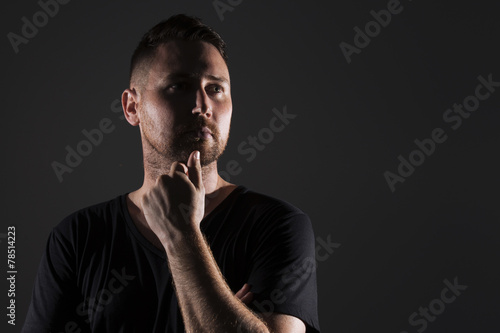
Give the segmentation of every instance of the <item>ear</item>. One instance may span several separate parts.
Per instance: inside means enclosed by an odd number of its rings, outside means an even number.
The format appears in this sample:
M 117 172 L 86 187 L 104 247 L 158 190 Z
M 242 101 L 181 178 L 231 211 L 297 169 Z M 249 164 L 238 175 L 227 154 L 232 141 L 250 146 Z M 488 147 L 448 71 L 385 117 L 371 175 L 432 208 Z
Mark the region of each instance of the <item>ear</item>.
M 138 102 L 139 96 L 135 88 L 130 89 L 126 89 L 122 94 L 122 107 L 126 118 L 129 123 L 133 126 L 139 125 L 140 121 L 138 114 Z

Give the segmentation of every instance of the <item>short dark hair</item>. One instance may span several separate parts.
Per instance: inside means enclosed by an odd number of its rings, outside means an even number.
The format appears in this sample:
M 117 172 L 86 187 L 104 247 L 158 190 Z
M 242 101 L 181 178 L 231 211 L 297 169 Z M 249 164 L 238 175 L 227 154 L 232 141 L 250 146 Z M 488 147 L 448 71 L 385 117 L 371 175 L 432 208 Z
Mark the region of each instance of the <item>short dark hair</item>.
M 173 40 L 196 41 L 203 41 L 212 44 L 219 51 L 227 66 L 228 60 L 225 48 L 226 44 L 218 33 L 210 27 L 201 22 L 200 18 L 183 14 L 179 14 L 170 17 L 170 18 L 159 23 L 144 34 L 139 44 L 132 55 L 130 68 L 129 80 L 131 84 L 134 78 L 139 76 L 143 79 L 147 77 L 152 59 L 153 59 L 157 49 L 160 45 Z

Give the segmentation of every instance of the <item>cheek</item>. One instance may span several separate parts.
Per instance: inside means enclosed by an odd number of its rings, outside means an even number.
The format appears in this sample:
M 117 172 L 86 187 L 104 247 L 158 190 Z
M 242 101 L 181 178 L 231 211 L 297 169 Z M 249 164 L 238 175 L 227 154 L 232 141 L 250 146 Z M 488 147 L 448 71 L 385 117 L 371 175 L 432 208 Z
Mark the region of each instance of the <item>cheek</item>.
M 225 137 L 229 131 L 231 121 L 232 111 L 231 107 L 230 107 L 228 108 L 227 108 L 222 112 L 218 115 L 218 120 L 221 132 Z
M 143 117 L 144 121 L 152 128 L 165 128 L 169 124 L 171 124 L 173 120 L 170 113 L 168 111 L 172 107 L 167 103 L 163 102 L 159 103 L 155 101 L 151 101 L 145 104 L 144 104 L 142 109 Z

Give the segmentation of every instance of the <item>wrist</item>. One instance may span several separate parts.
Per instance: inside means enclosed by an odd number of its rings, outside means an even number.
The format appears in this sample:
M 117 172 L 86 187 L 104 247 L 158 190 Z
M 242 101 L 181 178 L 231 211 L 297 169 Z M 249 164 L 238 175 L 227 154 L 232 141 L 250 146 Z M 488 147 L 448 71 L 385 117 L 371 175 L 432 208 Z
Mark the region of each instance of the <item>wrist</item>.
M 189 227 L 182 230 L 176 230 L 169 233 L 162 242 L 162 244 L 168 256 L 177 256 L 194 252 L 199 248 L 200 244 L 203 240 L 203 236 L 200 229 L 194 226 L 193 227 Z

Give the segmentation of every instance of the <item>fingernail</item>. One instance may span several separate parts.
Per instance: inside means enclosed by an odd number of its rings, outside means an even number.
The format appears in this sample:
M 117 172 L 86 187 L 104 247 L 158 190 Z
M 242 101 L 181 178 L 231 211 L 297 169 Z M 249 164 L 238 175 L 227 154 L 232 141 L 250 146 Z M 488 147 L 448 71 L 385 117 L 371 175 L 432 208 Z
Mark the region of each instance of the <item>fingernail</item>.
M 196 159 L 200 159 L 200 152 L 198 151 L 196 151 L 194 155 L 195 160 Z

